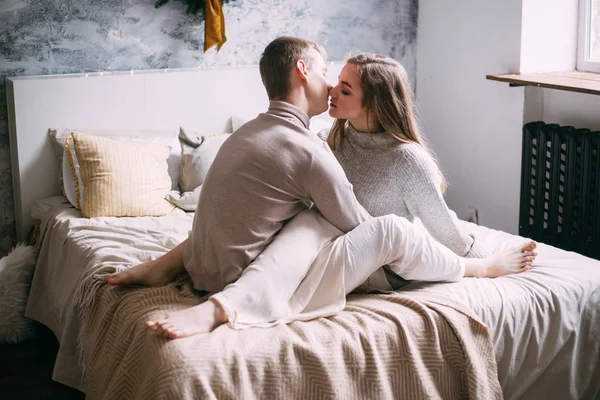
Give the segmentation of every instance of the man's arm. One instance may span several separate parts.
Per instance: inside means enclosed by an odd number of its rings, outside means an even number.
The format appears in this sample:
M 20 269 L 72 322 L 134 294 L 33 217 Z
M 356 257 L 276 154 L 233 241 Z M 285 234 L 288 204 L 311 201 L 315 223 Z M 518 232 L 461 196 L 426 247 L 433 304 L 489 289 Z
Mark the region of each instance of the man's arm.
M 313 157 L 309 174 L 308 174 L 306 183 L 309 196 L 322 215 L 332 224 L 345 233 L 350 231 L 363 222 L 371 218 L 370 214 L 362 207 L 356 198 L 351 183 L 349 182 L 343 169 L 331 151 L 327 148 L 326 152 Z

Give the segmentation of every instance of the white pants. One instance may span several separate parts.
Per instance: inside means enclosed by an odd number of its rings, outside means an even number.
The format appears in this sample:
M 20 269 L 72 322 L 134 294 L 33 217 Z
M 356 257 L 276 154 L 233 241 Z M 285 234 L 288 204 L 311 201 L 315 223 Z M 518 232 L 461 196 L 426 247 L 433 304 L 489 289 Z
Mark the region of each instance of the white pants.
M 255 261 L 246 268 L 239 279 L 211 297 L 220 303 L 229 316 L 229 325 L 237 329 L 258 326 L 264 327 L 296 320 L 307 320 L 322 316 L 332 315 L 342 310 L 345 305 L 345 296 L 363 283 L 367 286 L 382 290 L 392 290 L 381 266 L 386 265 L 399 276 L 409 280 L 438 281 L 456 281 L 462 278 L 465 269 L 464 260 L 404 218 L 392 215 L 374 218 L 363 223 L 347 234 L 343 234 L 320 215 L 312 211 L 304 211 L 287 224 Z

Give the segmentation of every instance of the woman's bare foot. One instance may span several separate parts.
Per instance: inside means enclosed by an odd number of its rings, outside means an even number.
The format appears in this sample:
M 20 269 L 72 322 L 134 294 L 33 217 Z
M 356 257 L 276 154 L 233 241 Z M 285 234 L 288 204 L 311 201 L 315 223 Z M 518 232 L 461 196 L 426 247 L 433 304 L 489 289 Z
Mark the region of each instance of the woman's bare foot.
M 535 250 L 538 243 L 531 241 L 518 247 L 508 249 L 500 252 L 488 258 L 482 259 L 465 259 L 465 276 L 494 278 L 506 275 L 515 274 L 530 270 L 537 254 Z
M 165 338 L 174 339 L 186 337 L 202 333 L 208 333 L 227 321 L 227 316 L 220 304 L 212 300 L 208 300 L 201 304 L 187 309 L 168 314 L 165 318 L 153 321 L 147 321 L 146 324 L 149 329 L 156 334 Z
M 158 259 L 139 264 L 127 270 L 108 275 L 106 279 L 107 283 L 114 285 L 141 285 L 153 287 L 163 286 L 173 281 L 182 271 L 170 267 L 161 262 Z

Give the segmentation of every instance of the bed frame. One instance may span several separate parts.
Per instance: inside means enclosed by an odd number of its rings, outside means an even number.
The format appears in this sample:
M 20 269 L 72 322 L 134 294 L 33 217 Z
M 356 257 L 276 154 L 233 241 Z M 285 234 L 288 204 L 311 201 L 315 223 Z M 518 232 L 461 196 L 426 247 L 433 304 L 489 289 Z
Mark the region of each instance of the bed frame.
M 61 194 L 58 182 L 59 166 L 52 149 L 48 133 L 48 128 L 99 129 L 113 130 L 136 129 L 156 130 L 173 129 L 175 134 L 181 125 L 205 133 L 227 132 L 231 130 L 230 117 L 234 115 L 248 119 L 267 109 L 268 101 L 257 66 L 242 67 L 204 68 L 40 76 L 7 78 L 6 82 L 16 226 L 18 240 L 24 239 L 31 226 L 31 209 L 35 202 L 43 198 Z M 335 83 L 343 65 L 331 63 L 328 68 L 328 82 Z M 326 114 L 314 118 L 330 120 Z

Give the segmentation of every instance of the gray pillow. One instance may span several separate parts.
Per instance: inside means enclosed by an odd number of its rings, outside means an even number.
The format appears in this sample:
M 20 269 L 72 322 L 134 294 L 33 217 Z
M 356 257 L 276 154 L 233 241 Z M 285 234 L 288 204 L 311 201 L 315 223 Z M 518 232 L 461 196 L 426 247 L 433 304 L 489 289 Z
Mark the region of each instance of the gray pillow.
M 200 191 L 196 189 L 202 185 L 206 177 L 206 175 L 215 157 L 221 146 L 230 135 L 229 133 L 224 133 L 208 135 L 202 135 L 192 131 L 188 131 L 181 127 L 179 137 L 182 153 L 181 175 L 179 183 L 181 191 L 181 197 L 186 199 L 184 207 L 172 198 L 168 200 L 184 209 L 194 211 Z M 190 208 L 191 203 L 194 207 Z
M 202 184 L 191 191 L 182 193 L 176 190 L 171 190 L 167 196 L 166 195 L 166 200 L 178 207 L 186 211 L 195 211 L 199 200 L 200 192 L 202 188 Z

